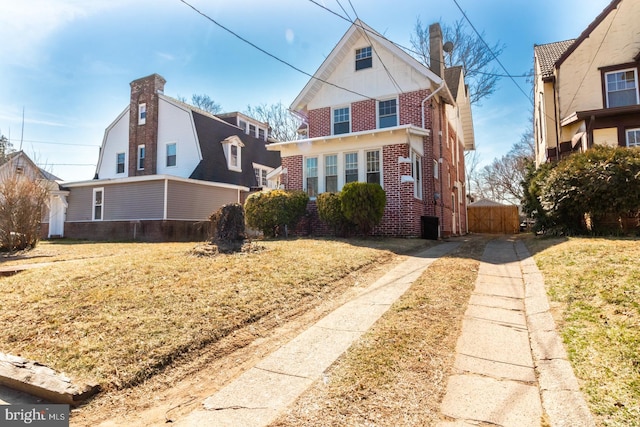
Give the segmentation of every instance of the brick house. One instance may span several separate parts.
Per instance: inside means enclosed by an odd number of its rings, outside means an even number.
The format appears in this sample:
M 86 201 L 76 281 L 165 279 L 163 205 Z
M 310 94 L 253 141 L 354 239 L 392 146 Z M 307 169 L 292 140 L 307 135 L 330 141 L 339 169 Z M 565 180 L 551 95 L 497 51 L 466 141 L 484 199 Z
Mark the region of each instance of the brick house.
M 277 182 L 269 182 L 268 175 L 280 166 L 279 153 L 267 151 L 265 147 L 268 141 L 268 125 L 257 121 L 239 113 L 224 114 L 219 117 L 165 95 L 164 91 L 165 79 L 156 73 L 131 82 L 130 103 L 118 117 L 107 127 L 101 147 L 95 176 L 92 180 L 61 183 L 69 195 L 65 197 L 66 213 L 63 237 L 97 239 L 182 240 L 207 237 L 202 222 L 224 204 L 236 202 L 242 203 L 250 191 L 264 187 L 275 187 Z
M 319 193 L 340 191 L 344 184 L 353 181 L 379 183 L 387 193 L 387 203 L 382 221 L 373 233 L 378 235 L 415 237 L 424 236 L 423 225 L 427 217 L 438 218 L 440 237 L 467 233 L 464 151 L 475 148 L 471 109 L 461 67 L 444 68 L 442 34 L 439 24 L 430 26 L 431 68 L 427 67 L 358 19 L 347 31 L 291 105 L 290 109 L 305 118 L 304 139 L 270 144 L 267 149 L 280 151 L 283 169 L 282 182 L 287 189 L 303 189 L 311 196 L 312 232 L 323 232 L 316 218 L 314 199 Z
M 640 3 L 636 0 L 613 0 L 593 22 L 575 39 L 534 46 L 534 68 L 535 72 L 534 101 L 534 123 L 536 158 L 537 165 L 550 161 L 558 160 L 577 151 L 584 151 L 596 144 L 626 147 L 640 146 L 640 99 L 639 86 L 640 58 Z

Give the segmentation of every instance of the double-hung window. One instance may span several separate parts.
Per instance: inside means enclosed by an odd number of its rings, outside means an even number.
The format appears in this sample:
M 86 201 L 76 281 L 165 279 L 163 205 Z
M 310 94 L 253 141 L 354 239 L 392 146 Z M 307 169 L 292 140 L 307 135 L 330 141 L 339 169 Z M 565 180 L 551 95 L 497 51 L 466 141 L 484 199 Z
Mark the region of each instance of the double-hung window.
M 367 183 L 374 183 L 381 184 L 380 179 L 380 151 L 376 150 L 377 151 L 366 151 L 366 164 L 367 170 L 366 174 L 367 178 Z
M 146 153 L 145 146 L 146 145 L 138 145 L 138 162 L 137 169 L 140 170 L 144 170 L 144 162 Z
M 371 46 L 370 46 L 359 49 L 356 50 L 355 61 L 355 69 L 356 71 L 372 67 L 372 50 Z
M 635 105 L 639 104 L 637 69 L 627 69 L 623 70 L 605 73 L 606 85 L 606 91 L 607 107 L 610 108 L 624 106 Z
M 333 134 L 335 135 L 342 134 L 350 132 L 350 110 L 348 106 L 343 108 L 337 108 L 333 110 Z
M 125 169 L 125 153 L 123 152 L 121 153 L 117 153 L 116 158 L 117 156 L 116 163 L 116 174 L 120 174 L 124 173 Z
M 338 192 L 338 172 L 337 155 L 326 155 L 325 158 L 325 192 Z
M 396 99 L 390 99 L 392 100 L 379 101 L 378 106 L 378 127 L 383 128 L 397 126 L 398 121 L 397 118 L 397 108 Z
M 312 158 L 306 158 L 306 168 L 305 172 L 306 180 L 306 190 L 310 198 L 311 197 L 316 197 L 318 193 L 318 160 L 317 156 Z
M 92 217 L 93 221 L 99 221 L 103 220 L 104 191 L 102 187 L 100 188 L 94 188 L 93 191 Z
M 354 152 L 355 153 L 345 153 L 345 184 L 351 182 L 358 182 L 358 154 Z
M 172 144 L 167 144 L 166 149 L 166 166 L 169 167 L 176 166 L 177 162 L 177 157 L 176 144 L 174 143 L 170 143 Z
M 627 146 L 630 147 L 640 147 L 640 129 L 629 129 L 627 130 L 626 131 L 626 138 Z
M 138 105 L 138 125 L 144 125 L 146 122 L 146 118 L 147 112 L 146 103 L 142 103 Z

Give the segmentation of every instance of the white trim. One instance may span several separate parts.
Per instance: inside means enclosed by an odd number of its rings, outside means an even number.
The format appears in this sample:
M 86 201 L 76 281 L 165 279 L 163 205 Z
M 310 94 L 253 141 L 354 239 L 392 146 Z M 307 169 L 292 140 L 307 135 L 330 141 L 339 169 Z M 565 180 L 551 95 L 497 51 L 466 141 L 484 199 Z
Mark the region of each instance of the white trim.
M 303 144 L 312 144 L 316 142 L 328 142 L 348 138 L 356 139 L 361 136 L 368 135 L 375 136 L 382 133 L 392 133 L 400 131 L 405 131 L 407 135 L 428 136 L 431 134 L 431 130 L 422 128 L 410 124 L 378 129 L 373 129 L 364 131 L 354 132 L 346 134 L 332 135 L 282 142 L 268 144 L 266 148 L 271 151 L 279 151 L 274 148 L 292 145 Z
M 609 97 L 610 90 L 609 92 L 607 77 L 610 75 L 621 73 L 625 73 L 629 71 L 633 71 L 634 75 L 635 89 L 636 100 L 635 104 L 628 104 L 631 105 L 636 105 L 640 104 L 640 95 L 639 88 L 638 73 L 636 68 L 628 68 L 626 69 L 612 70 L 612 71 L 604 73 L 604 84 L 605 90 L 606 104 L 605 108 L 616 108 L 610 106 Z M 619 91 L 613 91 L 616 92 L 621 92 Z
M 167 142 L 165 145 L 165 167 L 168 168 L 173 168 L 178 166 L 178 146 L 177 142 Z M 175 164 L 173 165 L 169 165 L 169 147 L 173 145 L 174 147 L 175 145 Z
M 163 204 L 163 219 L 167 219 L 168 213 L 168 179 L 164 179 L 164 192 L 163 199 L 164 197 Z
M 80 181 L 74 182 L 61 182 L 60 186 L 70 188 L 92 186 L 101 186 L 134 182 L 138 182 L 166 180 L 204 185 L 209 186 L 232 189 L 243 191 L 250 191 L 248 187 L 232 184 L 223 183 L 199 180 L 163 174 L 164 175 L 149 175 L 109 179 Z
M 123 175 L 127 173 L 127 154 L 124 150 L 120 152 L 116 152 L 116 169 L 115 174 L 118 175 Z M 118 172 L 118 168 L 120 163 L 118 161 L 119 157 L 122 153 L 123 157 L 123 161 L 122 164 L 123 168 L 122 172 Z
M 104 221 L 105 194 L 104 187 L 93 187 L 92 199 L 91 221 Z M 101 192 L 101 201 L 100 205 L 96 204 L 96 193 Z M 98 206 L 100 206 L 100 219 L 96 218 L 95 209 Z
M 640 147 L 640 142 L 639 140 L 638 144 L 631 146 L 629 144 L 629 132 L 640 132 L 640 128 L 628 128 L 630 129 L 625 129 L 625 143 L 626 147 Z
M 146 158 L 146 145 L 144 144 L 139 144 L 137 147 L 136 166 L 137 170 L 144 170 L 144 161 Z M 140 155 L 141 153 L 141 149 L 144 150 L 145 155 L 141 157 Z M 141 158 L 143 160 L 142 167 L 140 167 L 140 162 Z
M 138 117 L 138 125 L 144 125 L 146 124 L 146 120 L 147 110 L 146 103 L 139 103 L 138 105 L 138 109 L 137 113 Z M 144 112 L 144 116 L 143 118 L 143 114 Z

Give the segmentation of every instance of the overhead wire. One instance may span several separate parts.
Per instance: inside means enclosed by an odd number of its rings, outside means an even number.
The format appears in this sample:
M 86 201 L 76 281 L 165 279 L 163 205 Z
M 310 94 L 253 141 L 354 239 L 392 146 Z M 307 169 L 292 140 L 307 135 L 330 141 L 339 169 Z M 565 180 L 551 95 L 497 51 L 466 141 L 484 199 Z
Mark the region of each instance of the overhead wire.
M 271 53 L 252 42 L 230 29 L 220 23 L 195 7 L 185 0 L 178 0 L 203 17 L 222 29 L 231 34 L 245 43 L 275 60 L 298 72 L 303 74 L 313 79 L 337 88 L 371 100 L 377 100 L 377 99 L 350 89 L 322 79 L 314 75 L 309 73 L 290 63 Z

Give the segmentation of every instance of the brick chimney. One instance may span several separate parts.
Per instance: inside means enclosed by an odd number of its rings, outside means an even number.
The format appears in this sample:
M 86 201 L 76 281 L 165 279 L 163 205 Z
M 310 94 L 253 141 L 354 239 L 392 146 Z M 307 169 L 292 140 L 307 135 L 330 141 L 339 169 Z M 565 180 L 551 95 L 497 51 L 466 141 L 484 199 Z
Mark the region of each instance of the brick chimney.
M 158 123 L 159 94 L 163 93 L 166 80 L 157 73 L 135 80 L 130 83 L 131 91 L 129 129 L 129 161 L 128 176 L 147 175 L 156 174 L 157 157 Z M 139 148 L 144 145 L 144 162 L 139 162 Z
M 430 60 L 430 69 L 437 75 L 442 78 L 444 77 L 444 64 L 443 41 L 442 31 L 439 23 L 434 23 L 429 26 L 429 38 Z

